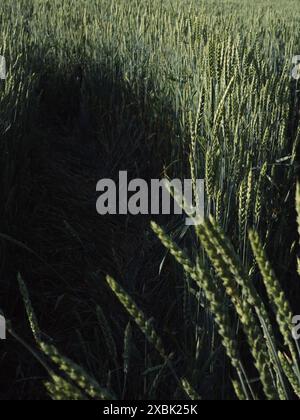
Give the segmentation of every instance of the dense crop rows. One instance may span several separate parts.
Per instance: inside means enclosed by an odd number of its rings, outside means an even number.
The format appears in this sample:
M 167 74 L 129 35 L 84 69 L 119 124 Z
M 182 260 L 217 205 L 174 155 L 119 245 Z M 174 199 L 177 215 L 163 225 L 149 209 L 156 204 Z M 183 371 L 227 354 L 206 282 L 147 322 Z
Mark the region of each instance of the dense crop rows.
M 300 291 L 297 263 L 298 243 L 295 203 L 299 156 L 299 88 L 297 80 L 292 77 L 293 57 L 300 54 L 300 1 L 194 0 L 2 0 L 0 12 L 0 53 L 7 61 L 8 77 L 0 85 L 0 306 L 9 322 L 9 340 L 0 344 L 0 398 L 108 399 L 112 398 L 139 399 L 201 398 L 206 399 L 292 399 L 300 397 L 300 357 L 298 343 L 292 338 L 292 316 L 300 314 Z M 183 219 L 158 217 L 151 225 L 151 217 L 98 216 L 95 209 L 97 180 L 104 177 L 117 178 L 119 170 L 127 170 L 132 177 L 152 178 L 162 176 L 197 179 L 206 178 L 206 224 L 196 229 L 186 228 Z

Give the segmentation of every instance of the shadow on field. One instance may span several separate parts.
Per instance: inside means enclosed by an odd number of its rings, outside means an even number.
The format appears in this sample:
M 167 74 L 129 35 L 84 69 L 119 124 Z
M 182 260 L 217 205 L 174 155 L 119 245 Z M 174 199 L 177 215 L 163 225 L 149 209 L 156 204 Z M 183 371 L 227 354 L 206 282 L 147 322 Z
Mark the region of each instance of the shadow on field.
M 174 363 L 178 374 L 185 370 L 192 341 L 188 334 L 184 310 L 200 310 L 185 301 L 182 278 L 177 283 L 177 274 L 170 259 L 165 260 L 161 275 L 159 271 L 164 252 L 149 228 L 150 216 L 99 216 L 96 211 L 96 185 L 99 179 L 108 178 L 117 180 L 119 171 L 128 171 L 128 178 L 161 178 L 165 167 L 173 169 L 169 176 L 181 174 L 184 157 L 177 167 L 172 163 L 172 156 L 182 156 L 171 141 L 177 136 L 176 123 L 168 98 L 161 98 L 149 81 L 145 90 L 143 79 L 136 81 L 137 91 L 124 78 L 117 65 L 113 74 L 101 64 L 78 62 L 67 68 L 42 63 L 43 54 L 38 55 L 31 64 L 31 72 L 36 75 L 28 93 L 25 108 L 16 109 L 14 124 L 1 140 L 0 151 L 2 183 L 7 184 L 0 207 L 0 244 L 1 306 L 16 332 L 27 343 L 36 349 L 17 282 L 17 274 L 21 273 L 26 284 L 42 330 L 47 340 L 52 340 L 62 353 L 81 365 L 101 383 L 115 390 L 118 397 L 130 400 L 145 397 L 156 399 L 181 399 L 183 395 L 175 395 L 177 385 L 169 372 L 163 370 L 163 381 L 153 368 L 161 366 L 161 359 L 145 341 L 145 337 L 135 328 L 133 332 L 132 364 L 125 385 L 123 373 L 124 332 L 129 318 L 105 284 L 105 274 L 113 275 L 124 287 L 145 313 L 156 320 L 155 327 L 169 352 L 182 349 Z M 0 349 L 0 399 L 42 399 L 47 395 L 42 384 L 49 376 L 25 346 L 10 337 Z M 274 200 L 274 218 L 270 241 L 274 262 L 282 249 L 273 249 L 277 243 L 284 243 L 283 232 L 296 242 L 296 228 L 290 221 L 296 219 L 292 192 L 295 188 L 284 185 L 283 166 L 277 166 L 274 174 L 277 190 Z M 230 374 L 225 375 L 223 352 L 215 356 L 215 369 L 196 379 L 203 399 L 214 397 L 231 398 Z M 291 273 L 295 272 L 295 259 L 290 259 L 290 247 L 286 246 L 286 256 L 282 260 L 291 262 L 276 270 L 282 278 L 293 279 Z M 295 97 L 295 115 L 291 115 L 290 137 L 295 137 L 299 121 L 299 98 Z M 298 303 L 299 289 L 287 282 L 287 294 Z M 116 344 L 115 356 L 107 339 L 107 325 Z M 205 367 L 208 353 L 204 337 L 201 349 Z M 285 210 L 277 207 L 290 190 Z M 156 383 L 155 394 L 151 395 L 151 384 Z M 223 386 L 216 386 L 221 377 L 225 380 Z M 101 308 L 106 320 L 97 311 L 97 307 Z M 211 324 L 207 318 L 205 326 Z
M 122 365 L 124 331 L 128 318 L 105 284 L 104 279 L 107 273 L 115 276 L 138 302 L 148 314 L 171 323 L 176 322 L 176 315 L 172 313 L 172 302 L 177 296 L 158 280 L 159 265 L 161 261 L 161 250 L 153 247 L 154 238 L 149 231 L 149 217 L 99 216 L 96 212 L 96 182 L 103 178 L 117 179 L 119 170 L 127 170 L 129 178 L 160 178 L 164 165 L 170 163 L 170 143 L 174 134 L 172 130 L 170 106 L 159 97 L 150 102 L 148 92 L 135 94 L 128 84 L 122 83 L 118 70 L 112 75 L 102 66 L 78 63 L 65 71 L 41 66 L 37 59 L 35 72 L 38 76 L 31 92 L 33 107 L 28 110 L 30 122 L 20 136 L 20 140 L 30 145 L 26 159 L 26 170 L 14 178 L 19 193 L 14 204 L 14 220 L 2 230 L 8 237 L 1 240 L 7 253 L 1 271 L 2 278 L 3 307 L 17 333 L 34 347 L 17 281 L 17 273 L 20 272 L 26 283 L 42 329 L 55 343 L 62 352 L 84 366 L 102 383 L 112 380 L 115 389 L 126 399 L 138 395 L 143 385 L 143 379 L 139 373 L 144 367 L 144 356 L 136 347 L 135 364 L 130 371 L 135 380 L 123 392 L 118 371 L 107 378 L 108 373 Z M 1 355 L 0 399 L 40 399 L 46 395 L 41 383 L 48 375 L 22 346 L 10 339 L 5 343 L 6 350 Z M 105 347 L 105 338 L 96 315 L 97 305 L 102 308 L 116 340 L 119 360 L 111 360 L 110 350 Z M 161 305 L 160 294 L 170 297 L 170 307 Z M 136 341 L 143 343 L 144 338 L 136 331 Z

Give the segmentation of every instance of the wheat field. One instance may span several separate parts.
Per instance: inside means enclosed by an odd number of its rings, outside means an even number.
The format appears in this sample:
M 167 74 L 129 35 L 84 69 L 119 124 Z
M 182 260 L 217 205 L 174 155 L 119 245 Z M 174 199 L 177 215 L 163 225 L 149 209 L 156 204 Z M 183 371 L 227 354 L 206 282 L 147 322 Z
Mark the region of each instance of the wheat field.
M 300 321 L 299 243 L 300 225 L 299 152 L 300 124 L 299 68 L 300 56 L 300 5 L 298 0 L 129 0 L 2 0 L 0 11 L 0 55 L 6 59 L 7 75 L 0 85 L 0 308 L 7 322 L 7 340 L 0 341 L 0 399 L 35 400 L 294 400 L 300 399 L 300 337 L 295 337 L 295 316 Z M 194 227 L 186 227 L 182 216 L 99 216 L 96 212 L 96 182 L 102 178 L 116 179 L 124 169 L 134 178 L 149 180 L 159 177 L 205 179 L 205 223 Z

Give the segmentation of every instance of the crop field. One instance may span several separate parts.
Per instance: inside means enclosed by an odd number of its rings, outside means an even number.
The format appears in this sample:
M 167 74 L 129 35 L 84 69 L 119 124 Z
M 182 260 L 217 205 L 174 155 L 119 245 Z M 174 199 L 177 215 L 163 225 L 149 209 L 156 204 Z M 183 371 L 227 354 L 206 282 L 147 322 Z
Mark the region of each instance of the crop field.
M 0 400 L 160 400 L 300 400 L 300 263 L 299 250 L 300 220 L 299 156 L 300 118 L 300 0 L 1 0 L 0 11 L 0 272 Z M 99 215 L 99 179 L 118 183 L 119 174 L 126 172 L 129 179 L 139 179 L 149 186 L 152 179 L 191 180 L 194 190 L 194 204 L 198 203 L 197 182 L 204 179 L 204 219 L 200 224 L 186 225 L 184 215 L 115 211 Z

